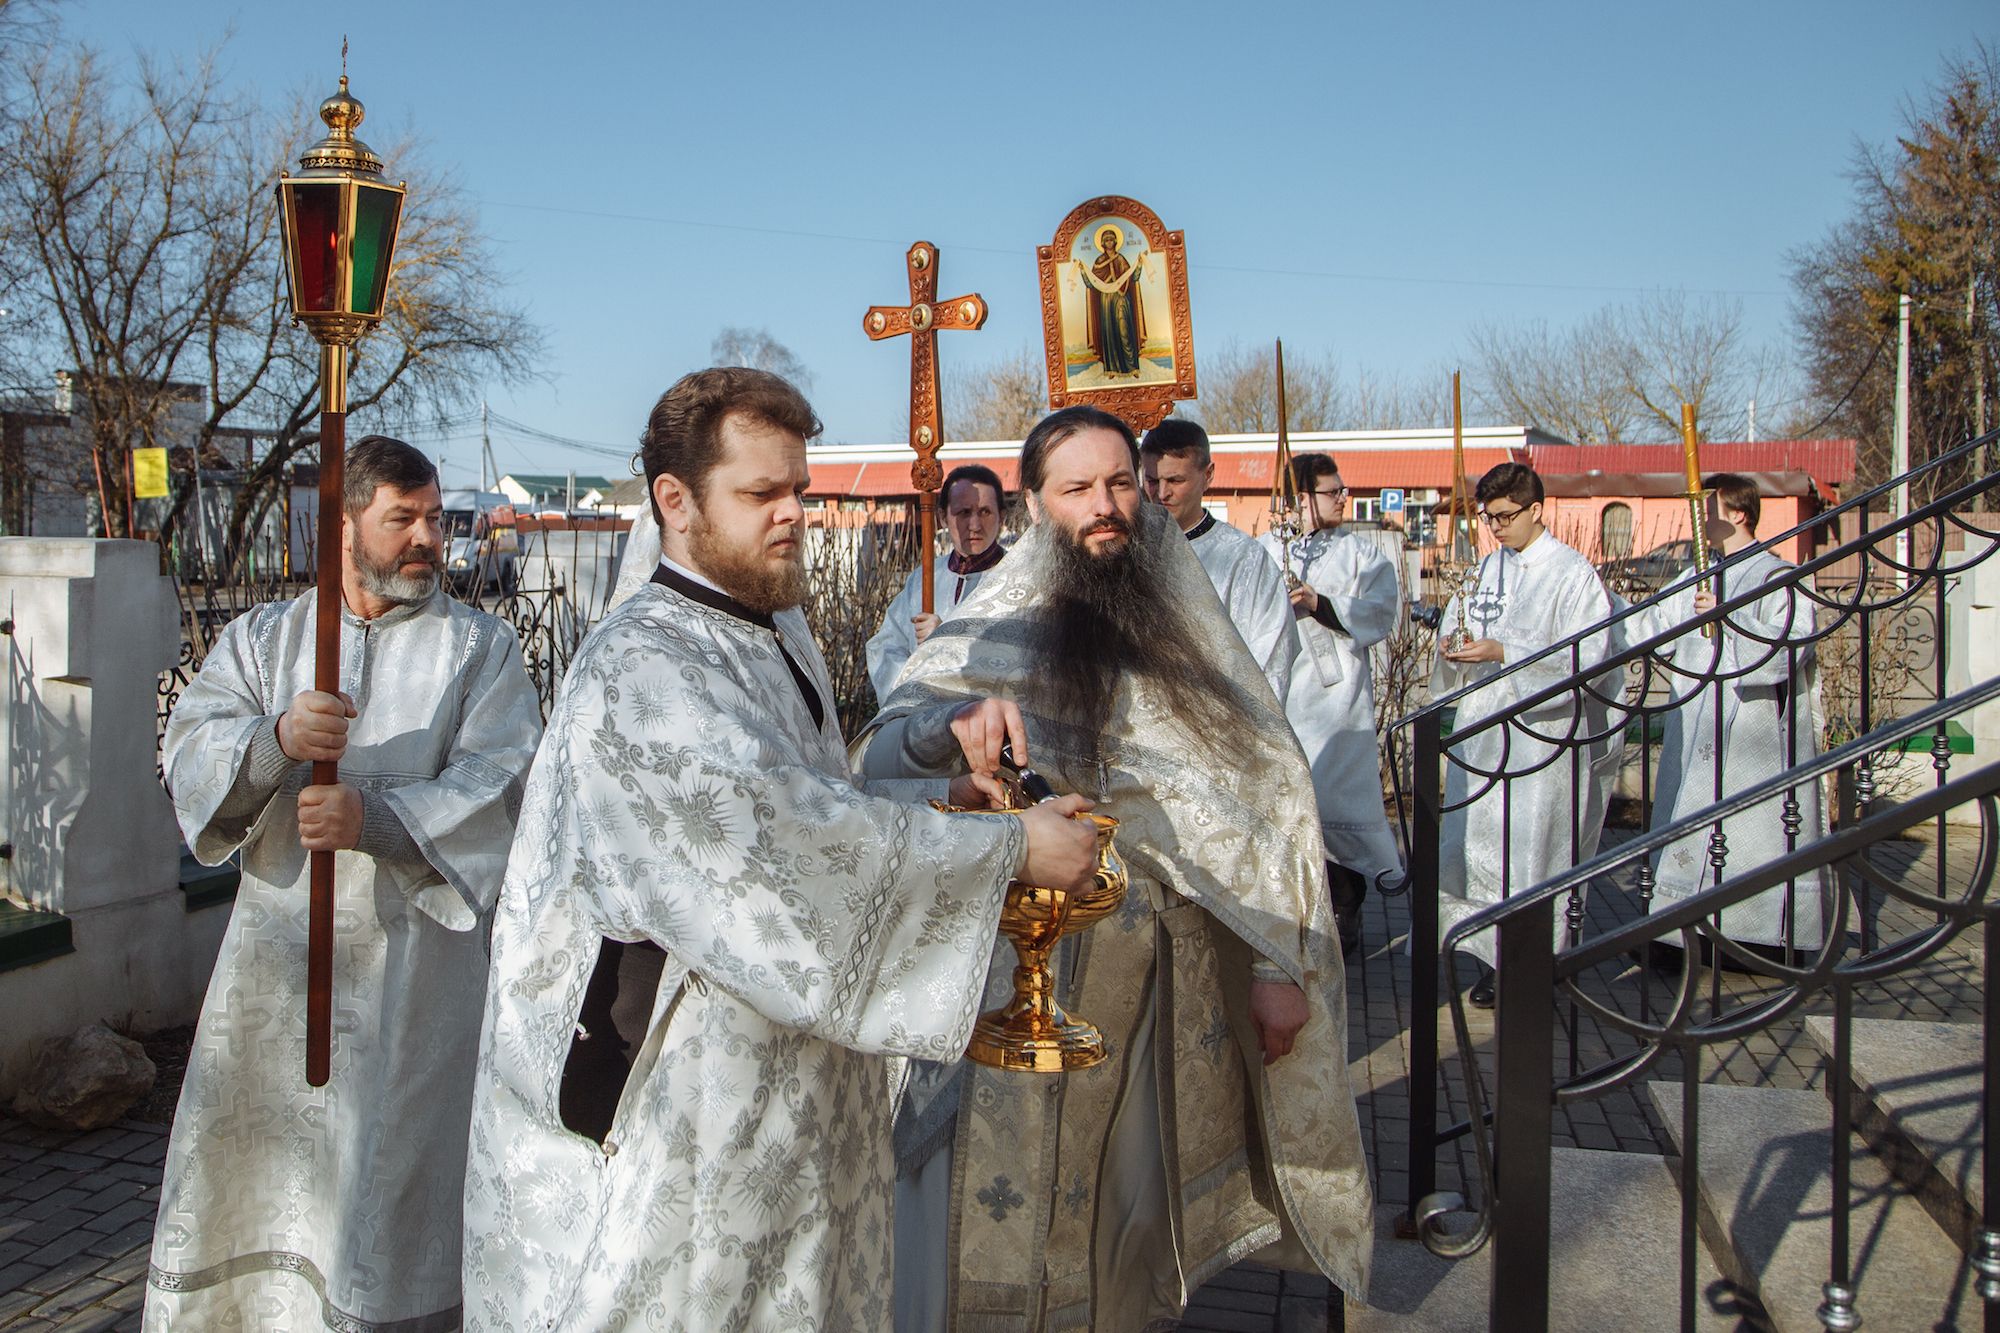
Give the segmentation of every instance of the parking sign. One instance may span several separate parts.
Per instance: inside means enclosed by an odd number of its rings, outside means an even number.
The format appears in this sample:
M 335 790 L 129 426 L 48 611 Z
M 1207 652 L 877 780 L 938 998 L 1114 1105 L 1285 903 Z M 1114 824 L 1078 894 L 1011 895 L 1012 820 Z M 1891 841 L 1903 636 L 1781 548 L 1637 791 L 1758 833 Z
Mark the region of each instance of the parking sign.
M 1405 490 L 1397 488 L 1383 489 L 1380 495 L 1380 507 L 1384 514 L 1401 514 L 1405 508 Z

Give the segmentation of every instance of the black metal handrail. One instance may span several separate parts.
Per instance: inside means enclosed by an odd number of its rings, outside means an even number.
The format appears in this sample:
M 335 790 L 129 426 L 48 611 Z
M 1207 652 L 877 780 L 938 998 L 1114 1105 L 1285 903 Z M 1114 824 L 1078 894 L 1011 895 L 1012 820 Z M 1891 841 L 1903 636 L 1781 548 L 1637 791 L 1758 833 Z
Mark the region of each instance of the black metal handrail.
M 1656 787 L 1650 757 L 1662 727 L 1706 692 L 1716 701 L 1709 794 L 1719 801 L 1727 791 L 1722 768 L 1723 690 L 1744 672 L 1780 664 L 1784 681 L 1809 683 L 1820 656 L 1848 652 L 1854 677 L 1852 716 L 1837 731 L 1861 735 L 1876 728 L 1885 623 L 1920 649 L 1926 637 L 1941 641 L 1948 579 L 2000 551 L 2000 532 L 1969 523 L 1961 512 L 2000 489 L 2000 474 L 1982 474 L 1877 527 L 1869 513 L 1903 484 L 1923 482 L 1972 463 L 2000 437 L 1993 431 L 1797 525 L 1762 547 L 1857 521 L 1858 532 L 1761 585 L 1738 588 L 1728 576 L 1752 557 L 1740 552 L 1702 572 L 1726 588 L 1711 610 L 1653 626 L 1639 619 L 1659 614 L 1651 604 L 1626 609 L 1397 719 L 1387 737 L 1409 862 L 1403 887 L 1420 886 L 1411 903 L 1412 972 L 1407 1226 L 1414 1225 L 1418 1202 L 1435 1190 L 1438 1148 L 1466 1131 L 1466 1124 L 1438 1127 L 1439 1066 L 1436 1022 L 1424 1020 L 1439 1010 L 1439 897 L 1447 822 L 1465 819 L 1482 800 L 1502 802 L 1500 875 L 1503 900 L 1533 886 L 1516 881 L 1514 841 L 1538 830 L 1512 806 L 1516 785 L 1534 779 L 1566 789 L 1569 811 L 1567 832 L 1569 866 L 1591 860 L 1600 830 L 1584 814 L 1594 760 L 1623 752 L 1625 737 L 1637 727 L 1637 805 L 1650 823 Z M 1853 749 L 1836 771 L 1836 817 L 1856 821 L 1875 792 L 1881 749 Z M 1813 838 L 1818 794 L 1794 779 L 1782 797 L 1782 825 L 1788 851 Z M 1689 815 L 1678 837 L 1710 825 L 1704 881 L 1721 882 L 1729 863 L 1722 814 L 1712 809 Z M 1730 664 L 1718 649 L 1675 662 L 1668 651 L 1705 627 L 1750 646 L 1748 657 Z M 1564 942 L 1581 942 L 1588 875 L 1565 876 Z M 1776 631 L 1759 632 L 1749 609 L 1781 592 L 1794 599 Z M 1480 717 L 1464 705 L 1512 682 L 1520 696 Z M 1950 741 L 1941 726 L 1932 732 L 1931 759 L 1940 785 L 1950 764 Z M 1787 770 L 1813 757 L 1793 727 L 1784 740 Z M 1944 653 L 1933 651 L 1928 685 L 1932 699 L 1946 695 Z M 1651 910 L 1656 870 L 1645 861 L 1636 874 L 1637 897 Z M 1966 551 L 1952 564 L 1946 536 L 1963 533 Z M 1568 1021 L 1571 1053 L 1581 1011 L 1572 1005 Z M 1934 628 L 1910 633 L 1906 623 L 1928 615 Z M 1863 944 L 1869 944 L 1874 918 L 1863 913 Z M 1891 550 L 1905 541 L 1916 558 Z M 1481 738 L 1491 754 L 1470 753 Z M 1853 578 L 1832 581 L 1851 564 Z
M 2000 678 L 1981 684 L 1733 796 L 1717 808 L 1639 837 L 1454 926 L 1444 940 L 1446 950 L 1485 930 L 1499 935 L 1496 1090 L 1491 1111 L 1475 1058 L 1463 995 L 1453 987 L 1451 1017 L 1462 1061 L 1483 1192 L 1472 1227 L 1447 1232 L 1442 1221 L 1466 1205 L 1458 1194 L 1436 1193 L 1417 1203 L 1416 1222 L 1428 1248 L 1454 1258 L 1494 1245 L 1492 1311 L 1494 1327 L 1545 1329 L 1549 1307 L 1551 1131 L 1554 1106 L 1621 1087 L 1678 1054 L 1683 1084 L 1681 1190 L 1681 1328 L 1694 1328 L 1700 1050 L 1775 1023 L 1820 994 L 1834 1001 L 1834 1048 L 1828 1092 L 1832 1107 L 1833 1236 L 1821 1318 L 1829 1328 L 1856 1326 L 1858 1298 L 1850 1244 L 1851 1030 L 1854 990 L 1924 964 L 1970 926 L 1985 926 L 1986 1103 L 2000 1099 L 2000 1066 L 1991 1048 L 2000 996 L 2000 901 L 1991 894 L 2000 848 L 2000 762 L 1993 762 L 1669 907 L 1557 952 L 1548 948 L 1556 902 L 1573 888 L 1659 852 L 1708 821 L 1768 803 L 1788 786 L 1852 766 L 1867 753 L 1915 737 L 2000 696 Z M 1794 964 L 1731 953 L 1778 988 L 1731 1009 L 1711 1000 L 1706 1019 L 1689 962 L 1666 1012 L 1657 1019 L 1633 1015 L 1593 999 L 1581 986 L 1586 973 L 1676 934 L 1691 961 L 1699 938 L 1730 949 L 1718 926 L 1724 909 L 1830 869 L 1842 870 L 1823 937 Z M 1962 891 L 1918 893 L 1873 869 L 1867 855 L 1888 838 L 1976 803 L 1981 840 Z M 1637 1041 L 1633 1050 L 1558 1076 L 1555 996 L 1561 991 L 1601 1023 Z M 1848 950 L 1848 918 L 1868 908 L 1861 885 L 1871 885 L 1933 921 L 1889 944 Z M 1973 1257 L 1990 1328 L 2000 1321 L 2000 1193 L 1986 1176 L 1980 1249 Z M 1991 1116 L 1987 1117 L 1987 1163 L 2000 1145 Z

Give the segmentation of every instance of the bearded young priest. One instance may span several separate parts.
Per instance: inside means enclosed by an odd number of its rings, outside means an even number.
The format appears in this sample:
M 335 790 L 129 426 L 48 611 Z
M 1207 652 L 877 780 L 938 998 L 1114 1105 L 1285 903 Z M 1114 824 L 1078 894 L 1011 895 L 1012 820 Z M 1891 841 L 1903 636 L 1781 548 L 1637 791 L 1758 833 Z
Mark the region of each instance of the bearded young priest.
M 847 763 L 826 668 L 801 612 L 807 441 L 820 427 L 806 399 L 780 377 L 742 367 L 686 375 L 657 401 L 641 441 L 660 538 L 652 577 L 593 630 L 569 668 L 531 775 L 498 912 L 466 1181 L 466 1324 L 473 1329 L 883 1328 L 889 1319 L 892 1055 L 952 1058 L 968 1041 L 1006 884 L 1015 876 L 1078 887 L 1095 871 L 1095 830 L 1067 816 L 1089 805 L 1075 797 L 1019 815 L 942 814 L 919 801 L 933 797 L 968 806 L 1000 793 L 991 780 L 858 783 Z M 655 943 L 665 956 L 643 1039 L 601 1138 L 565 1127 L 560 1088 L 591 978 L 605 940 Z
M 1094 1068 L 1057 1076 L 1002 1072 L 964 1062 L 922 1066 L 898 1118 L 897 1328 L 908 1333 L 955 1327 L 1140 1329 L 1179 1317 L 1191 1292 L 1224 1266 L 1261 1249 L 1269 1262 L 1320 1270 L 1357 1299 L 1365 1296 L 1372 1237 L 1372 1194 L 1347 1073 L 1343 965 L 1322 878 L 1320 826 L 1309 769 L 1276 698 L 1173 516 L 1142 498 L 1137 442 L 1123 421 L 1093 407 L 1073 407 L 1045 417 L 1024 442 L 1020 477 L 1036 524 L 972 596 L 914 653 L 901 683 L 855 746 L 864 772 L 883 777 L 994 771 L 1002 736 L 1023 727 L 1040 772 L 1114 816 L 1132 881 L 1124 911 L 1065 943 L 1055 961 L 1060 1001 L 1104 1029 L 1110 1057 Z M 1012 950 L 993 949 L 987 1002 L 1011 994 Z
M 229 623 L 172 712 L 163 744 L 166 781 L 191 850 L 208 865 L 241 851 L 241 883 L 199 1021 L 166 1160 L 144 1316 L 146 1329 L 450 1328 L 459 1323 L 462 1171 L 487 963 L 486 932 L 541 720 L 513 630 L 441 591 L 441 499 L 435 467 L 408 444 L 375 435 L 359 440 L 345 458 L 341 585 L 254 609 Z M 334 1026 L 330 1082 L 316 1089 L 305 1082 L 309 851 L 335 852 Z M 313 689 L 317 596 L 341 596 L 339 695 Z M 309 786 L 314 760 L 338 761 L 339 782 Z

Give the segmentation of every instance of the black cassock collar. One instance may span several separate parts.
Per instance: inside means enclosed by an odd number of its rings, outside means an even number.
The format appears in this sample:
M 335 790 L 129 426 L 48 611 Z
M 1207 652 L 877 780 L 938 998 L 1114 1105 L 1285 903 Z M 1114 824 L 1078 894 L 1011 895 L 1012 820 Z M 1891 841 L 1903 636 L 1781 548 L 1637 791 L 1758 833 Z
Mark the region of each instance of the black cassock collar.
M 662 562 L 656 566 L 652 581 L 691 601 L 757 626 L 770 632 L 811 714 L 815 729 L 824 727 L 825 704 L 812 680 L 787 649 L 771 615 L 753 610 L 725 593 L 689 578 Z

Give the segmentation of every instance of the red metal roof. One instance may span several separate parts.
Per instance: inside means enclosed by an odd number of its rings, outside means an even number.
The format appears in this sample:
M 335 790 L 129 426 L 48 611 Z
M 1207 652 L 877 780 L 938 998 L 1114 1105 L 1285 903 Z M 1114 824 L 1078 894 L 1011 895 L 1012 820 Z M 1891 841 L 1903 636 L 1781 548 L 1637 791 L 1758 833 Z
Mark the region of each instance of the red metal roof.
M 1854 478 L 1856 443 L 1850 439 L 1704 443 L 1699 450 L 1703 472 L 1805 472 L 1823 487 L 1839 486 Z M 1676 444 L 1532 444 L 1529 450 L 1533 467 L 1544 475 L 1588 473 L 1682 473 L 1685 465 L 1682 445 Z
M 1448 489 L 1451 484 L 1451 452 L 1434 449 L 1355 450 L 1339 455 L 1342 481 L 1356 491 L 1375 491 L 1387 487 Z M 908 461 L 812 464 L 808 494 L 817 498 L 897 498 L 912 495 Z M 1250 492 L 1269 494 L 1274 476 L 1274 457 L 1270 452 L 1217 452 L 1211 493 Z M 1018 488 L 1018 454 L 948 459 L 949 467 L 976 461 L 994 469 L 1010 492 Z M 1497 448 L 1466 449 L 1466 468 L 1473 481 L 1489 467 L 1515 459 L 1519 451 Z

